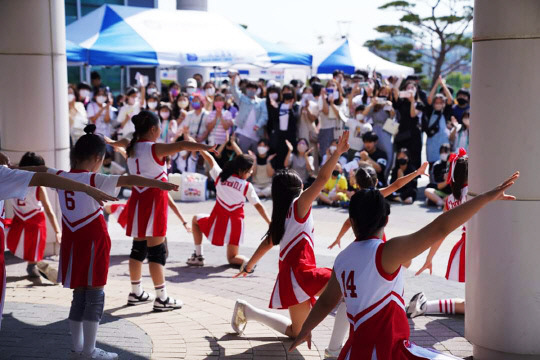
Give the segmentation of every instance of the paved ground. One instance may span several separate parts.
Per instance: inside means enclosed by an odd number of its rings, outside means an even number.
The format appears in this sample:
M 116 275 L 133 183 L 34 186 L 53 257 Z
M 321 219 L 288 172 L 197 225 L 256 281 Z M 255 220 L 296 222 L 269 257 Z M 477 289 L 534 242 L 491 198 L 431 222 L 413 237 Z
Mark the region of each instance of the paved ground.
M 120 353 L 122 359 L 153 358 L 202 359 L 321 359 L 332 329 L 333 317 L 328 317 L 314 332 L 314 347 L 309 351 L 305 345 L 292 353 L 285 352 L 290 341 L 263 325 L 249 322 L 245 335 L 241 337 L 231 334 L 230 319 L 235 299 L 242 298 L 257 306 L 267 307 L 277 271 L 277 249 L 272 250 L 261 262 L 253 276 L 243 279 L 232 279 L 237 270 L 225 265 L 226 261 L 223 249 L 205 245 L 207 264 L 204 268 L 189 268 L 183 263 L 193 250 L 191 235 L 187 234 L 177 219 L 170 217 L 169 256 L 166 273 L 169 293 L 185 302 L 183 310 L 163 314 L 151 312 L 151 305 L 136 307 L 125 307 L 129 284 L 127 261 L 131 243 L 113 220 L 109 227 L 113 242 L 109 283 L 106 289 L 106 314 L 99 338 L 100 345 Z M 19 359 L 23 355 L 34 358 L 65 358 L 68 346 L 68 330 L 65 321 L 70 303 L 71 292 L 58 286 L 32 285 L 25 277 L 25 264 L 8 255 L 8 285 L 6 315 L 0 339 L 0 348 L 10 347 L 9 356 Z M 420 345 L 434 348 L 463 358 L 472 355 L 472 346 L 464 338 L 464 317 L 429 316 L 417 318 L 410 322 L 413 341 Z M 443 278 L 450 249 L 460 236 L 456 233 L 451 235 L 435 258 L 433 276 L 425 275 L 414 277 L 414 271 L 422 265 L 423 255 L 413 262 L 412 271 L 407 272 L 405 299 L 423 290 L 429 298 L 464 297 L 464 285 L 447 281 Z M 326 246 L 332 242 L 347 214 L 342 209 L 314 208 L 316 253 L 319 266 L 331 266 L 340 249 L 327 250 Z M 439 214 L 418 204 L 409 206 L 393 205 L 387 236 L 391 237 L 416 230 Z M 246 229 L 248 235 L 241 251 L 247 255 L 252 254 L 265 231 L 265 225 L 252 206 L 246 205 Z M 191 218 L 195 214 L 212 210 L 213 202 L 180 205 L 181 211 Z M 145 265 L 143 282 L 147 289 L 151 289 L 151 282 Z M 47 352 L 34 351 L 34 344 L 46 344 Z M 21 351 L 14 353 L 13 343 L 20 344 Z M 351 233 L 344 239 L 343 246 L 353 239 Z M 271 202 L 264 202 L 265 207 L 271 212 Z

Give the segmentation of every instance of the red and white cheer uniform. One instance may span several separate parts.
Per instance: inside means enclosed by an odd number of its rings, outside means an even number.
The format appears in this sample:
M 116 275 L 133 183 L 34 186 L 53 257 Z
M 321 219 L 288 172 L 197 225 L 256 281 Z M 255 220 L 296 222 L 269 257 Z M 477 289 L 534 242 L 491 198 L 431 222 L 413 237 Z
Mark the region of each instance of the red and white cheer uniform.
M 219 176 L 222 170 L 216 163 L 210 171 L 210 174 L 216 185 L 216 203 L 210 215 L 206 214 L 197 215 L 197 221 L 201 230 L 213 245 L 219 246 L 228 245 L 234 245 L 238 246 L 243 243 L 244 231 L 244 206 L 246 198 L 253 205 L 259 204 L 260 201 L 251 183 L 234 175 L 223 181 Z
M 111 243 L 102 209 L 98 202 L 83 192 L 57 190 L 62 214 L 63 227 L 59 266 L 59 280 L 66 288 L 89 287 L 97 287 L 106 285 L 108 272 Z M 95 187 L 112 196 L 116 196 L 118 190 L 117 185 L 119 176 L 98 174 L 80 170 L 73 170 L 67 172 L 50 169 L 48 171 L 63 177 Z
M 46 244 L 47 232 L 46 222 L 42 204 L 39 197 L 40 191 L 40 187 L 30 187 L 27 195 L 24 200 L 16 199 L 10 199 L 14 213 L 14 216 L 7 235 L 7 247 L 14 255 L 26 261 L 35 262 L 42 261 Z
M 346 305 L 348 319 L 350 323 L 350 335 L 339 356 L 338 360 L 394 360 L 417 359 L 455 359 L 428 349 L 422 349 L 409 341 L 410 332 L 403 299 L 404 285 L 403 272 L 401 266 L 394 274 L 389 274 L 384 271 L 381 261 L 382 251 L 385 244 L 381 239 L 374 238 L 369 240 L 353 242 L 336 257 L 334 268 L 335 275 L 339 282 Z
M 331 273 L 331 269 L 327 268 L 317 268 L 314 250 L 313 236 L 314 230 L 313 217 L 310 208 L 307 214 L 302 218 L 298 215 L 297 208 L 297 199 L 295 199 L 289 208 L 285 222 L 285 232 L 280 242 L 279 265 L 279 271 L 270 301 L 269 307 L 277 309 L 286 309 L 294 305 L 310 300 L 313 302 L 316 294 L 320 292 L 330 279 Z
M 5 295 L 6 279 L 6 272 L 4 254 L 4 237 L 5 219 L 4 200 L 13 198 L 20 199 L 25 199 L 28 190 L 28 186 L 34 174 L 33 172 L 9 169 L 7 166 L 0 166 L 0 326 L 2 315 Z
M 466 228 L 465 224 L 462 228 L 462 235 L 459 241 L 454 246 L 450 254 L 448 264 L 447 266 L 446 279 L 461 282 L 465 282 L 465 252 L 466 232 Z M 451 193 L 446 199 L 446 209 L 450 210 L 462 204 L 467 201 L 467 196 L 468 188 L 466 185 L 462 190 L 462 197 L 458 201 Z
M 133 186 L 132 194 L 127 204 L 127 222 L 126 235 L 132 237 L 138 238 L 149 237 L 166 237 L 167 227 L 168 203 L 168 195 L 166 191 L 155 188 L 141 187 Z M 134 156 L 128 158 L 127 163 L 130 174 L 137 175 L 152 179 L 167 181 L 167 167 L 164 158 L 158 158 L 155 153 L 155 143 L 148 141 L 138 141 L 134 147 Z

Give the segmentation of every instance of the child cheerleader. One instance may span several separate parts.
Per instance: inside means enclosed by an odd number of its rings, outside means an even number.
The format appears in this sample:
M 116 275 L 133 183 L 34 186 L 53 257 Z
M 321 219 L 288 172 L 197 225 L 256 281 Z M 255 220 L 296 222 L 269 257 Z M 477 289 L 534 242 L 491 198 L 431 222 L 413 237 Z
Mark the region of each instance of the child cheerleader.
M 201 151 L 201 154 L 210 167 L 210 175 L 215 182 L 216 192 L 216 203 L 210 215 L 203 214 L 193 217 L 192 225 L 195 247 L 195 251 L 187 261 L 188 265 L 204 266 L 202 243 L 203 233 L 213 245 L 218 246 L 227 245 L 227 259 L 230 264 L 241 266 L 247 259 L 243 256 L 238 254 L 240 244 L 244 241 L 244 206 L 246 198 L 254 206 L 265 221 L 270 224 L 270 220 L 256 193 L 252 184 L 246 180 L 253 173 L 254 159 L 248 155 L 239 155 L 225 165 L 223 171 L 209 153 Z
M 23 200 L 17 199 L 12 199 L 11 203 L 14 213 L 14 217 L 7 233 L 7 246 L 11 253 L 27 262 L 27 272 L 30 277 L 35 278 L 40 276 L 40 272 L 35 265 L 43 259 L 47 236 L 47 228 L 45 218 L 45 213 L 56 233 L 56 240 L 60 244 L 61 234 L 61 230 L 55 215 L 52 209 L 45 189 L 41 187 L 29 187 L 27 195 Z M 28 152 L 24 154 L 19 163 L 19 167 L 34 166 L 39 166 L 46 165 L 42 157 L 32 152 Z M 56 277 L 47 277 L 45 273 L 41 273 L 51 281 L 56 282 Z
M 332 174 L 340 156 L 349 149 L 348 138 L 348 131 L 345 131 L 338 143 L 335 150 L 320 170 L 318 177 L 309 188 L 303 191 L 303 181 L 294 170 L 285 169 L 277 172 L 272 181 L 272 191 L 273 209 L 271 222 L 267 233 L 256 251 L 246 265 L 237 276 L 245 276 L 253 271 L 255 264 L 275 245 L 280 245 L 279 262 L 279 271 L 271 297 L 269 307 L 276 309 L 289 309 L 290 319 L 282 315 L 256 308 L 242 300 L 237 300 L 234 310 L 231 324 L 235 332 L 242 334 L 248 321 L 258 321 L 289 337 L 295 337 L 299 332 L 311 308 L 312 301 L 324 290 L 331 275 L 331 269 L 316 267 L 314 248 L 314 226 L 311 206 Z
M 58 190 L 63 219 L 63 226 L 59 268 L 59 279 L 64 287 L 74 289 L 69 318 L 70 328 L 72 336 L 72 355 L 80 354 L 93 359 L 117 359 L 117 354 L 104 351 L 95 347 L 97 331 L 104 309 L 104 288 L 107 278 L 111 243 L 103 215 L 102 206 L 84 194 L 79 192 Z M 94 134 L 95 125 L 88 125 L 85 129 L 86 134 L 78 140 L 71 152 L 72 168 L 70 172 L 59 171 L 52 169 L 46 170 L 60 176 L 76 180 L 102 190 L 112 196 L 123 186 L 137 186 L 154 187 L 165 191 L 177 189 L 176 185 L 161 181 L 133 175 L 123 176 L 107 175 L 96 173 L 102 166 L 106 148 L 103 138 Z
M 0 326 L 5 295 L 6 275 L 5 271 L 4 250 L 4 233 L 5 221 L 4 200 L 14 198 L 22 200 L 26 197 L 29 187 L 37 186 L 41 186 L 73 191 L 77 191 L 84 192 L 96 200 L 101 206 L 104 201 L 116 200 L 116 198 L 88 185 L 60 177 L 56 175 L 45 173 L 35 173 L 28 171 L 16 170 L 8 168 L 9 162 L 9 158 L 0 152 L 0 182 L 3 186 L 0 186 Z
M 458 152 L 450 155 L 448 159 L 449 167 L 447 178 L 447 183 L 451 186 L 452 193 L 446 198 L 445 202 L 444 211 L 450 210 L 462 204 L 467 201 L 468 185 L 468 157 L 465 149 L 460 148 Z M 424 293 L 420 292 L 413 296 L 407 308 L 407 314 L 412 318 L 422 315 L 433 314 L 465 314 L 465 300 L 460 298 L 443 299 L 428 301 Z M 446 279 L 461 282 L 465 282 L 465 251 L 466 229 L 465 224 L 462 228 L 462 234 L 460 240 L 456 243 L 451 251 L 447 267 Z M 432 246 L 426 258 L 425 263 L 416 274 L 417 276 L 427 269 L 432 274 L 432 261 L 434 256 L 441 245 L 444 238 L 442 238 Z
M 374 188 L 378 181 L 377 174 L 374 168 L 368 164 L 361 164 L 355 174 L 355 179 L 359 189 L 365 189 Z M 401 177 L 388 186 L 380 189 L 381 194 L 386 198 L 413 180 L 418 176 L 424 175 L 427 176 L 426 171 L 429 164 L 428 162 L 423 163 L 419 169 L 407 175 Z M 340 231 L 336 239 L 332 244 L 327 247 L 331 249 L 335 246 L 341 247 L 340 243 L 342 238 L 351 227 L 350 219 L 348 217 L 344 222 Z M 383 237 L 383 241 L 385 241 L 385 237 Z
M 181 301 L 168 296 L 165 285 L 164 268 L 166 261 L 166 247 L 164 243 L 167 230 L 168 200 L 167 192 L 159 189 L 144 187 L 134 187 L 128 203 L 127 224 L 126 235 L 134 238 L 129 262 L 129 266 L 132 290 L 128 296 L 128 305 L 136 305 L 154 301 L 153 310 L 158 311 L 167 311 L 182 308 Z M 167 167 L 165 158 L 184 150 L 192 151 L 209 150 L 215 152 L 215 147 L 188 141 L 181 141 L 167 144 L 155 142 L 159 139 L 161 133 L 160 120 L 154 113 L 147 111 L 142 111 L 130 119 L 136 128 L 131 141 L 124 139 L 117 142 L 108 141 L 113 146 L 126 148 L 128 158 L 127 162 L 130 174 L 137 174 L 150 179 L 167 181 Z M 143 290 L 141 281 L 142 277 L 142 262 L 148 257 L 149 268 L 156 292 L 155 297 Z
M 404 280 L 402 264 L 410 261 L 469 219 L 483 207 L 494 200 L 512 200 L 516 198 L 505 194 L 505 190 L 509 188 L 520 175 L 516 172 L 513 176 L 497 187 L 441 215 L 432 222 L 415 233 L 394 238 L 384 243 L 381 238 L 388 220 L 390 209 L 381 193 L 376 189 L 361 190 L 352 197 L 349 209 L 349 214 L 356 240 L 340 253 L 336 259 L 330 280 L 326 289 L 320 297 L 307 318 L 299 334 L 289 349 L 295 348 L 305 340 L 311 348 L 311 332 L 341 300 L 345 300 L 350 326 L 350 335 L 337 360 L 367 360 L 372 359 L 387 360 L 424 359 L 458 359 L 454 357 L 418 347 L 409 341 L 410 331 L 402 296 L 404 289 Z

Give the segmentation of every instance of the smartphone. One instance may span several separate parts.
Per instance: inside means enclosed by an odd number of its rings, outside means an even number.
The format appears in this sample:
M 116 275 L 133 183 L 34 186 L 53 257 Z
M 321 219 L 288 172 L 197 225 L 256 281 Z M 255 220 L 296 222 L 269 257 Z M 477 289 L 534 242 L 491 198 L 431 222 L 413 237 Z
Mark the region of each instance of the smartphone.
M 333 88 L 326 88 L 326 93 L 329 95 L 333 94 L 334 90 Z
M 379 98 L 378 96 L 377 100 L 376 98 L 377 104 L 383 105 L 384 103 L 385 105 L 387 100 L 384 98 Z
M 409 98 L 411 94 L 411 92 L 407 90 L 408 91 L 400 91 L 399 94 L 399 98 Z

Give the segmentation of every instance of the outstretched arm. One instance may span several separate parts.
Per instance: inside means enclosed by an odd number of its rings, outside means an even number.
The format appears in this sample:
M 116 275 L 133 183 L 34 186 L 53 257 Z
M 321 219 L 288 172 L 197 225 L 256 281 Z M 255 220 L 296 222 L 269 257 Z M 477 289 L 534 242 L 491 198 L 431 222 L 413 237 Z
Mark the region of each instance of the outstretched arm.
M 331 176 L 334 169 L 341 155 L 346 152 L 349 148 L 348 140 L 349 136 L 349 131 L 345 131 L 339 140 L 336 150 L 320 169 L 318 176 L 311 186 L 301 194 L 298 200 L 298 216 L 304 217 L 310 209 L 313 202 L 319 195 L 324 186 Z
M 387 273 L 391 274 L 398 270 L 401 265 L 416 257 L 435 243 L 446 237 L 452 231 L 466 222 L 482 208 L 490 202 L 497 200 L 514 200 L 515 197 L 505 194 L 505 190 L 512 186 L 514 182 L 519 176 L 519 172 L 516 172 L 503 183 L 492 190 L 476 197 L 453 209 L 446 212 L 439 216 L 432 222 L 420 230 L 412 234 L 391 239 L 384 246 L 382 253 L 382 264 L 383 268 Z
M 241 276 L 245 277 L 248 273 L 252 272 L 255 266 L 258 262 L 273 246 L 270 236 L 266 236 L 261 242 L 257 249 L 248 262 L 242 271 L 238 273 L 234 276 L 235 278 Z
M 115 148 L 127 148 L 130 142 L 130 140 L 126 138 L 120 139 L 122 140 L 115 141 L 105 136 L 104 135 L 104 139 L 107 144 Z
M 209 165 L 209 168 L 212 169 L 216 166 L 216 162 L 214 158 L 207 152 L 205 151 L 201 151 L 200 154 Z
M 288 350 L 291 351 L 294 349 L 306 340 L 308 343 L 308 348 L 311 349 L 311 331 L 326 318 L 331 311 L 336 307 L 342 298 L 341 288 L 334 271 L 332 271 L 332 274 L 326 288 L 319 298 L 314 306 L 311 310 L 298 335 Z
M 398 190 L 413 180 L 418 176 L 424 175 L 427 176 L 429 175 L 426 173 L 428 162 L 424 162 L 419 169 L 407 175 L 403 176 L 399 178 L 387 187 L 380 189 L 381 194 L 385 197 L 389 196 L 394 192 Z
M 173 155 L 183 150 L 194 151 L 210 151 L 216 153 L 216 146 L 212 146 L 198 143 L 190 141 L 179 141 L 181 142 L 169 143 L 170 144 L 158 143 L 154 144 L 155 153 L 158 158 L 162 158 L 164 157 Z
M 126 186 L 130 186 L 149 187 L 156 188 L 167 191 L 173 190 L 178 191 L 178 185 L 167 182 L 164 182 L 160 180 L 151 179 L 136 175 L 125 175 L 119 177 L 117 185 L 119 187 Z

